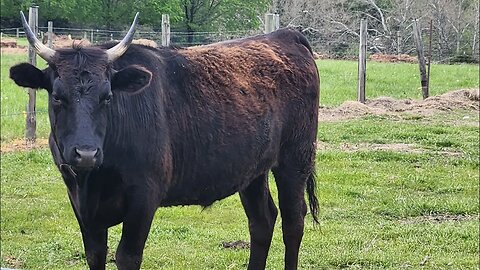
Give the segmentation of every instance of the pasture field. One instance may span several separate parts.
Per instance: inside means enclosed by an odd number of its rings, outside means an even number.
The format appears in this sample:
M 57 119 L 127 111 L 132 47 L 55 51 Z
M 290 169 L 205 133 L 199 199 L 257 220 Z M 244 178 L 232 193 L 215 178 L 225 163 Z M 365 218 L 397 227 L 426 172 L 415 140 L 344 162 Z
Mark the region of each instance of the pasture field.
M 372 116 L 342 121 L 320 122 L 318 134 L 319 146 L 316 166 L 321 225 L 315 227 L 307 214 L 305 233 L 300 256 L 300 269 L 479 269 L 479 113 L 473 110 L 457 110 L 430 116 L 400 114 L 393 116 Z M 22 269 L 86 269 L 85 258 L 79 228 L 68 200 L 63 182 L 53 163 L 48 149 L 1 153 L 1 266 Z M 163 208 L 158 210 L 147 242 L 142 269 L 245 269 L 248 261 L 248 249 L 224 248 L 222 242 L 249 241 L 247 221 L 237 194 L 204 209 L 195 206 Z M 367 78 L 367 97 L 388 96 L 399 98 L 418 98 L 421 94 L 418 88 L 417 66 L 408 64 L 385 64 L 368 62 L 369 74 Z M 334 106 L 355 98 L 356 65 L 353 61 L 319 61 L 322 84 L 322 105 Z M 2 131 L 2 143 L 23 136 L 24 116 L 14 119 L 3 116 L 7 105 L 9 111 L 22 110 L 27 101 L 15 102 L 25 93 L 8 80 L 8 66 L 17 61 L 13 56 L 2 55 Z M 453 89 L 478 87 L 478 66 L 468 65 L 432 66 L 432 94 L 440 94 Z M 276 224 L 274 238 L 267 263 L 267 269 L 283 269 L 283 248 L 280 217 Z M 109 251 L 107 269 L 114 269 L 113 255 L 120 237 L 121 224 L 109 230 Z M 41 96 L 38 110 L 45 109 L 45 96 Z M 40 137 L 47 136 L 48 122 L 40 132 Z M 276 193 L 273 177 L 270 184 L 275 199 Z M 433 74 L 443 72 L 443 76 Z M 49 121 L 40 117 L 39 121 Z

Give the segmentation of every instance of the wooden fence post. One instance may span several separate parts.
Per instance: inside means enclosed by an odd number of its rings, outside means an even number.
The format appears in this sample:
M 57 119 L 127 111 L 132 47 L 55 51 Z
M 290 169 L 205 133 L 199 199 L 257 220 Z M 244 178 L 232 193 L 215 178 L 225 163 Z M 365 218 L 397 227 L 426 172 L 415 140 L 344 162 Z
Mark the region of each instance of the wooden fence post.
M 49 48 L 53 48 L 53 23 L 52 21 L 48 21 L 48 30 L 47 34 L 48 42 L 48 46 Z
M 170 45 L 170 26 L 169 15 L 167 14 L 162 14 L 162 46 L 167 47 Z
M 401 53 L 401 40 L 402 42 L 401 36 L 401 32 L 399 31 L 396 32 L 397 42 L 397 55 L 400 55 Z
M 265 19 L 264 26 L 265 26 L 264 30 L 265 34 L 267 34 L 274 31 L 278 29 L 279 25 L 279 14 L 267 13 L 265 15 Z
M 20 28 L 16 28 L 16 38 L 19 38 L 20 34 Z
M 29 99 L 27 107 L 26 122 L 26 138 L 27 142 L 34 143 L 36 138 L 36 89 L 28 88 Z M 29 25 L 35 35 L 37 35 L 38 29 L 38 6 L 33 6 L 29 8 Z M 36 53 L 33 47 L 29 44 L 29 63 L 36 66 Z
M 93 44 L 94 44 L 94 31 L 92 28 L 90 35 L 90 43 Z
M 433 21 L 431 18 L 430 22 L 429 37 L 429 47 L 428 58 L 428 62 L 427 81 L 427 90 L 429 93 L 430 87 L 430 78 L 431 68 L 432 50 L 432 39 L 433 25 Z
M 274 17 L 274 31 L 278 30 L 280 27 L 280 21 L 279 14 L 276 14 L 275 12 Z
M 424 55 L 423 46 L 420 29 L 419 29 L 417 24 L 417 20 L 413 20 L 413 32 L 417 50 L 419 67 L 420 71 L 421 83 L 423 99 L 425 99 L 429 97 L 429 93 L 427 76 L 426 71 L 426 64 Z
M 358 71 L 358 81 L 357 96 L 357 100 L 362 103 L 365 103 L 365 93 L 366 71 L 366 59 L 367 37 L 367 21 L 362 18 L 360 26 L 360 43 L 359 48 Z

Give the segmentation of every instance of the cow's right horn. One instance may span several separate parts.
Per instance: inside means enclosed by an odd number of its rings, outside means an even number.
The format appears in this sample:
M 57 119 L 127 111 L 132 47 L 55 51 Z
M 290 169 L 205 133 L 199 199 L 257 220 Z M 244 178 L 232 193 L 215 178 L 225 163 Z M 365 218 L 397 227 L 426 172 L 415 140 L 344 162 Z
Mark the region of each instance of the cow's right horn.
M 122 40 L 122 41 L 115 46 L 107 50 L 108 60 L 110 63 L 114 61 L 120 57 L 127 50 L 133 39 L 138 18 L 139 12 L 137 12 L 130 28 L 126 35 Z
M 35 50 L 40 57 L 41 57 L 49 63 L 51 63 L 55 54 L 55 50 L 49 48 L 39 41 L 33 32 L 28 24 L 22 11 L 20 11 L 21 17 L 22 22 L 26 36 L 30 44 Z

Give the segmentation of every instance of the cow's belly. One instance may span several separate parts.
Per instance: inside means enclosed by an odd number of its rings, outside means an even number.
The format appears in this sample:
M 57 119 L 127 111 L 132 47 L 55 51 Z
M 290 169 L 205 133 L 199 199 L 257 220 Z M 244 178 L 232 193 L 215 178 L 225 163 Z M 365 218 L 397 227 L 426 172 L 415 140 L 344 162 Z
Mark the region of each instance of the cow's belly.
M 217 148 L 214 152 L 205 151 L 201 153 L 196 161 L 186 164 L 176 172 L 170 187 L 168 189 L 166 198 L 163 200 L 162 205 L 198 205 L 207 206 L 218 200 L 222 199 L 242 190 L 251 183 L 254 179 L 263 174 L 268 173 L 269 170 L 276 165 L 280 145 L 278 140 L 271 140 L 265 144 L 257 144 L 253 141 L 244 141 L 245 145 L 241 142 L 237 144 L 227 145 Z M 250 144 L 256 147 L 247 146 Z

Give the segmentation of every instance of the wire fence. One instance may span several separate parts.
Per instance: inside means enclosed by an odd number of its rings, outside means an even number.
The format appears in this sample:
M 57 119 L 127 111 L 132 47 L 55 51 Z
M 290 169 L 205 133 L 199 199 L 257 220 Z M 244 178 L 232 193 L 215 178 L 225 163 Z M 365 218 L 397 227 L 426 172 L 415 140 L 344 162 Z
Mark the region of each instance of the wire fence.
M 260 29 L 256 30 L 223 31 L 219 32 L 192 32 L 172 31 L 170 34 L 170 41 L 172 45 L 186 47 L 206 44 L 261 34 L 263 32 Z M 122 39 L 128 31 L 121 31 L 116 30 L 94 29 L 72 28 L 53 27 L 53 33 L 57 36 L 67 36 L 72 39 L 85 39 L 94 44 L 104 43 L 110 41 L 117 41 Z M 136 31 L 134 38 L 137 39 L 146 39 L 154 41 L 158 44 L 161 44 L 162 36 L 162 31 Z M 0 29 L 2 36 L 6 37 L 25 38 L 25 33 L 22 28 L 6 28 Z M 39 36 L 46 44 L 46 34 L 49 28 L 45 27 L 39 27 Z
M 327 36 L 315 32 L 304 28 L 303 32 L 309 40 L 313 49 L 323 56 L 338 59 L 356 59 L 358 53 L 359 35 L 353 32 L 347 32 L 331 33 Z M 194 32 L 172 31 L 170 34 L 170 44 L 175 46 L 186 47 L 206 44 L 261 34 L 263 31 L 259 29 L 253 29 L 251 30 L 211 32 Z M 376 54 L 405 55 L 416 56 L 416 49 L 412 35 L 402 36 L 382 36 L 368 35 L 367 50 L 369 55 Z M 54 27 L 53 31 L 56 36 L 65 37 L 77 40 L 83 39 L 93 44 L 104 43 L 110 41 L 117 41 L 122 39 L 127 31 L 96 29 Z M 460 62 L 469 60 L 478 61 L 480 53 L 476 50 L 468 55 L 463 55 L 456 53 L 443 51 L 434 46 L 432 52 L 432 60 L 436 62 L 443 63 Z M 155 42 L 161 45 L 162 35 L 162 31 L 145 31 L 137 30 L 134 37 L 136 39 L 147 39 Z M 2 37 L 24 38 L 25 34 L 22 28 L 1 28 Z M 39 36 L 45 44 L 47 41 L 47 27 L 39 27 Z M 422 33 L 425 48 L 428 48 L 428 28 L 423 28 Z

